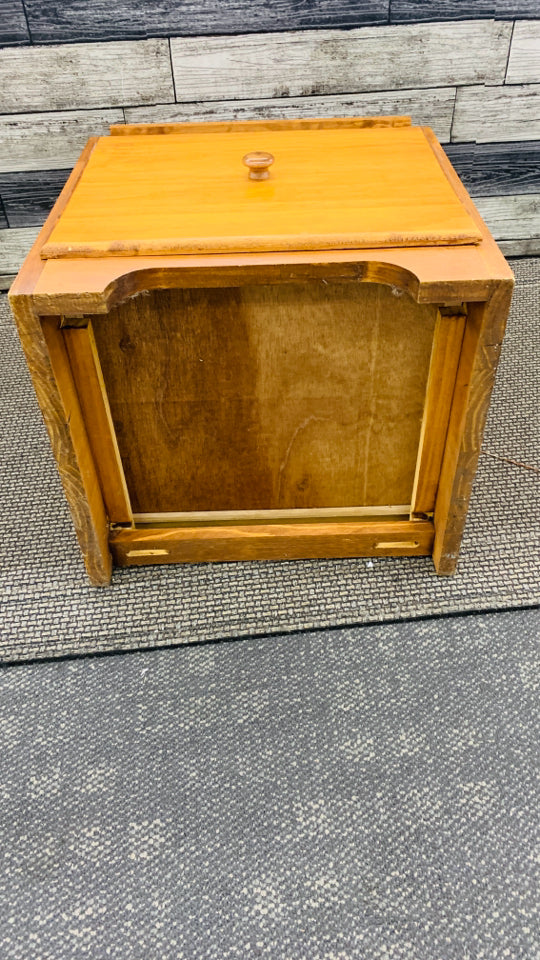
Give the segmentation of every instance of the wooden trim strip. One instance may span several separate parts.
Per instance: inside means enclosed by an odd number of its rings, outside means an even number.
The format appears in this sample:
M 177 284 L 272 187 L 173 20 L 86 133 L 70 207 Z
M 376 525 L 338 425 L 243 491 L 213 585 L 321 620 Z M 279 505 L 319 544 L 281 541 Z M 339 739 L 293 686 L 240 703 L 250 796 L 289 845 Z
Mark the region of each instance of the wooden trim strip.
M 91 322 L 85 327 L 69 327 L 62 330 L 81 407 L 101 486 L 103 496 L 109 519 L 113 523 L 133 523 L 130 500 L 119 450 Z
M 252 510 L 208 511 L 174 512 L 164 513 L 140 513 L 132 515 L 134 523 L 147 525 L 180 524 L 192 525 L 202 523 L 247 523 L 251 521 L 262 522 L 267 521 L 276 522 L 290 520 L 298 521 L 311 519 L 344 520 L 348 518 L 407 517 L 411 510 L 411 505 L 390 505 L 384 506 L 309 508 Z
M 375 127 L 411 127 L 411 118 L 407 116 L 381 116 L 377 117 L 317 118 L 306 119 L 286 118 L 245 121 L 200 122 L 120 124 L 110 125 L 110 136 L 152 135 L 188 133 L 253 132 L 287 129 L 291 130 L 312 129 L 331 129 L 341 127 L 354 127 L 358 128 Z
M 350 558 L 367 556 L 418 555 L 429 555 L 433 549 L 434 527 L 430 521 L 381 521 L 371 522 L 248 525 L 232 527 L 208 527 L 113 530 L 110 536 L 110 547 L 116 564 L 123 566 L 169 562 L 184 562 L 188 563 L 260 560 L 287 560 L 313 558 Z
M 439 480 L 458 365 L 466 319 L 465 315 L 443 316 L 439 313 L 435 328 L 423 419 L 422 423 L 416 472 L 412 497 L 411 515 L 418 513 L 428 514 L 433 512 Z

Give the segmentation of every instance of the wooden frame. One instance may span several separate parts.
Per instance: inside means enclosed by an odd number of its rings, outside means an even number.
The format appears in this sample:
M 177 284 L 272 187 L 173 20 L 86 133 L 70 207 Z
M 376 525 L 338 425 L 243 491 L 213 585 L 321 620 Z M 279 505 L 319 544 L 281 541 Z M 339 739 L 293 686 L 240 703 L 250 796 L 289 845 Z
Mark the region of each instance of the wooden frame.
M 513 286 L 512 274 L 434 136 L 426 130 L 434 152 L 454 188 L 482 233 L 482 242 L 476 246 L 193 256 L 98 258 L 90 260 L 42 260 L 39 254 L 74 188 L 98 138 L 90 140 L 11 289 L 10 301 L 58 466 L 91 583 L 104 586 L 110 582 L 112 563 L 131 564 L 189 561 L 432 554 L 438 574 L 454 573 Z M 107 314 L 111 307 L 142 291 L 183 287 L 235 286 L 250 283 L 320 282 L 329 279 L 345 282 L 374 282 L 392 285 L 422 303 L 438 304 L 442 311 L 437 325 L 414 493 L 409 517 L 335 516 L 291 519 L 232 518 L 209 525 L 201 521 L 193 525 L 152 526 L 133 517 L 92 333 L 91 317 Z M 154 129 L 143 126 L 128 129 L 130 133 L 164 133 L 184 127 L 178 124 Z M 435 498 L 435 510 L 426 517 L 426 507 Z M 274 121 L 282 128 L 301 121 Z M 113 128 L 114 135 L 124 135 L 127 128 Z M 385 119 L 403 126 L 405 118 Z M 435 436 L 437 441 L 426 445 L 426 436 Z

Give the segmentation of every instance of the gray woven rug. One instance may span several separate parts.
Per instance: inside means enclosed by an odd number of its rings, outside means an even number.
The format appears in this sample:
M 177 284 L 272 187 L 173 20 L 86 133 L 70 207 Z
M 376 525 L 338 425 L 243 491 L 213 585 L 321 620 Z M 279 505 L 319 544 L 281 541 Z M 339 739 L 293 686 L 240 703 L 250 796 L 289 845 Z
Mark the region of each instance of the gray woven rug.
M 532 605 L 540 601 L 540 260 L 513 261 L 518 281 L 457 577 L 450 579 L 436 577 L 430 558 L 398 558 L 174 566 L 116 570 L 111 588 L 101 591 L 88 585 L 54 463 L 5 298 L 0 298 L 0 325 L 2 380 L 0 442 L 1 467 L 0 504 L 1 541 L 0 598 L 2 605 L 0 656 L 5 661 L 173 644 L 182 644 L 223 637 L 245 636 L 376 621 Z
M 0 818 L 3 839 L 0 878 L 0 955 L 3 960 L 537 960 L 540 955 L 538 838 L 540 801 L 537 752 L 540 610 L 519 611 L 379 625 L 308 634 L 16 666 L 0 669 Z

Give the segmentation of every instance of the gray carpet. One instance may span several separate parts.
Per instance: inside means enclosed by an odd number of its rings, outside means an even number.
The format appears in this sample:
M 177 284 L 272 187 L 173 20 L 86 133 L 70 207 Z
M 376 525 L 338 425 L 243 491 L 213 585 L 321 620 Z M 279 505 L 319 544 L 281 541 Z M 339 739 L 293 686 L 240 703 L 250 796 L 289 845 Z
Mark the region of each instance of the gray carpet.
M 3 960 L 477 960 L 537 960 L 540 955 L 539 880 L 540 803 L 538 749 L 540 609 L 382 625 L 104 657 L 11 666 L 0 671 L 0 814 L 3 860 L 0 882 L 0 955 Z
M 513 261 L 518 282 L 457 577 L 449 580 L 436 578 L 430 558 L 318 561 L 177 566 L 116 570 L 110 589 L 98 591 L 88 585 L 47 440 L 4 297 L 0 302 L 0 327 L 3 391 L 0 400 L 2 481 L 0 487 L 1 559 L 0 601 L 4 607 L 0 630 L 0 656 L 6 661 L 107 650 L 191 642 L 221 637 L 259 634 L 468 611 L 523 607 L 540 601 L 540 260 Z

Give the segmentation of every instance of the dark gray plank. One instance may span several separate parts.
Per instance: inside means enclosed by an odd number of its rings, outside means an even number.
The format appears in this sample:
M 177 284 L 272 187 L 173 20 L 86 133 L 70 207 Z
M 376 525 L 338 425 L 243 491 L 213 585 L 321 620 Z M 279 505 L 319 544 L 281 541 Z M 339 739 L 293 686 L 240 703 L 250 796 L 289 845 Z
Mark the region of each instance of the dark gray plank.
M 0 229 L 6 229 L 8 226 L 7 218 L 6 217 L 1 198 L 0 196 Z
M 538 0 L 391 0 L 390 9 L 390 22 L 395 23 L 492 18 L 510 20 L 518 18 L 534 18 L 539 16 L 539 7 Z
M 540 141 L 520 143 L 470 144 L 453 144 L 445 147 L 446 152 L 463 182 L 471 194 L 476 197 L 530 194 L 540 193 Z
M 24 10 L 22 0 L 0 0 L 0 46 L 17 45 L 26 44 L 30 42 L 27 24 Z
M 181 35 L 189 36 L 325 28 L 346 28 L 388 22 L 389 0 L 275 0 L 231 0 L 224 2 L 216 0 L 142 0 L 138 3 L 120 0 L 65 0 L 60 4 L 55 0 L 26 0 L 26 7 L 33 40 L 38 43 L 57 43 L 87 40 L 100 40 Z
M 473 19 L 488 18 L 494 18 L 495 0 L 391 0 L 390 9 L 390 21 L 394 23 Z
M 6 173 L 0 174 L 0 197 L 3 204 L 9 226 L 13 228 L 36 226 L 41 225 L 50 211 L 69 175 L 70 170 L 54 170 Z

